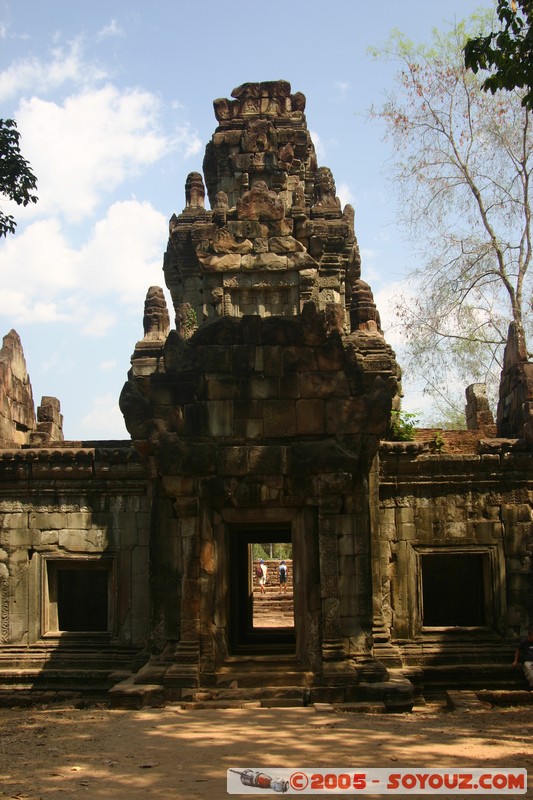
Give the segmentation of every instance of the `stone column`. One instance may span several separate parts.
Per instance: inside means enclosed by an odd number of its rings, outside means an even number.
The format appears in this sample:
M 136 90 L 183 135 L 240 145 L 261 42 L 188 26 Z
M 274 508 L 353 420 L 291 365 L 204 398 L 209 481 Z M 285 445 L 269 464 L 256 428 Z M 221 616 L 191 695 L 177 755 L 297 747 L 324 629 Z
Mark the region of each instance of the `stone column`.
M 181 603 L 179 614 L 181 620 L 180 637 L 173 656 L 173 662 L 166 672 L 163 685 L 171 687 L 196 687 L 200 685 L 199 667 L 200 649 L 200 551 L 199 518 L 197 514 L 183 517 L 179 520 L 179 540 L 183 565 Z
M 342 642 L 339 585 L 339 561 L 337 545 L 337 509 L 336 504 L 340 499 L 331 494 L 320 497 L 319 514 L 319 553 L 322 611 L 322 644 L 323 678 L 324 684 L 329 686 L 352 684 L 357 682 L 356 674 L 348 658 Z
M 390 667 L 401 667 L 401 661 L 398 654 L 391 644 L 390 630 L 385 621 L 383 614 L 383 604 L 384 566 L 382 554 L 382 546 L 379 527 L 379 453 L 375 453 L 369 472 L 369 494 L 370 545 L 372 592 L 372 631 L 374 656 L 381 662 Z

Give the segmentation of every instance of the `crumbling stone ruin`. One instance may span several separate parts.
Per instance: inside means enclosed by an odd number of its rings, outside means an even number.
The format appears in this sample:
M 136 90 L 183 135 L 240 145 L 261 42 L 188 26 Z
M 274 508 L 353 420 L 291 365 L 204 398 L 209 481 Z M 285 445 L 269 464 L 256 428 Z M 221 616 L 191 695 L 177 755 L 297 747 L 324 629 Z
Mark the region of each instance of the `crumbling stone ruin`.
M 171 217 L 163 270 L 176 318 L 172 330 L 163 290 L 151 286 L 146 297 L 142 339 L 136 343 L 120 404 L 132 442 L 63 442 L 58 401 L 45 397 L 35 420 L 30 385 L 14 331 L 2 351 L 0 379 L 6 387 L 0 457 L 2 686 L 33 682 L 46 688 L 107 688 L 115 704 L 246 696 L 347 700 L 379 698 L 389 710 L 411 708 L 414 694 L 425 686 L 496 684 L 514 679 L 507 669 L 516 635 L 531 621 L 532 482 L 532 391 L 528 363 L 511 327 L 496 429 L 480 388 L 468 389 L 468 430 L 435 444 L 435 432 L 411 442 L 386 441 L 391 411 L 400 407 L 400 369 L 384 336 L 370 286 L 364 282 L 351 205 L 341 208 L 331 170 L 318 164 L 305 119 L 305 98 L 285 81 L 242 84 L 229 98 L 214 101 L 217 128 L 206 148 L 202 171 L 187 176 L 184 211 Z M 251 546 L 263 542 L 290 544 L 294 623 L 288 630 L 255 625 Z

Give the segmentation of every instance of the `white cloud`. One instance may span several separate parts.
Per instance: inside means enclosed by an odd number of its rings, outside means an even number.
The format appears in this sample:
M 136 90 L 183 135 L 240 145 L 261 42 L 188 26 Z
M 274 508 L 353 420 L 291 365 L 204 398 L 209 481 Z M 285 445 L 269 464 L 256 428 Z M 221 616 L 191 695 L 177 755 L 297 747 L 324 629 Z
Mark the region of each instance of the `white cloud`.
M 81 430 L 83 434 L 101 437 L 109 436 L 127 438 L 128 436 L 118 404 L 117 398 L 111 392 L 107 394 L 95 397 L 92 402 L 92 409 L 81 419 Z
M 55 291 L 75 286 L 77 282 L 74 266 L 76 256 L 66 243 L 59 220 L 52 218 L 37 221 L 29 225 L 14 237 L 7 239 L 0 252 L 0 272 L 3 290 L 22 291 L 25 296 L 49 300 Z M 0 294 L 0 303 L 5 302 L 5 298 Z
M 184 158 L 187 159 L 197 154 L 203 148 L 203 142 L 191 129 L 189 125 L 182 125 L 177 128 L 175 133 L 172 138 L 172 143 L 175 148 L 176 149 L 184 152 Z
M 117 361 L 115 360 L 105 360 L 99 364 L 99 368 L 104 371 L 109 371 L 114 370 L 117 366 Z
M 101 40 L 107 38 L 119 36 L 124 36 L 124 31 L 118 23 L 116 19 L 113 18 L 110 22 L 99 31 L 97 35 L 97 39 Z
M 92 228 L 90 239 L 75 249 L 69 245 L 57 219 L 35 222 L 16 236 L 7 240 L 0 251 L 0 278 L 2 285 L 0 296 L 0 313 L 8 317 L 14 324 L 59 321 L 75 325 L 84 335 L 103 336 L 117 323 L 117 304 L 127 305 L 141 312 L 147 287 L 163 283 L 162 256 L 168 232 L 167 220 L 149 204 L 131 200 L 113 204 L 102 219 Z
M 50 352 L 47 357 L 41 360 L 38 365 L 38 373 L 41 375 L 51 374 L 55 377 L 62 375 L 71 375 L 74 365 L 70 357 L 65 355 L 65 349 L 61 346 L 59 350 Z
M 410 285 L 406 282 L 399 281 L 388 284 L 374 293 L 374 300 L 380 313 L 381 321 L 387 342 L 394 348 L 401 348 L 405 343 L 405 337 L 400 329 L 396 312 L 396 304 L 401 296 L 408 303 L 410 298 L 414 298 L 414 286 Z
M 102 337 L 108 334 L 115 325 L 117 321 L 117 315 L 108 309 L 102 309 L 90 310 L 86 308 L 87 318 L 81 328 L 81 333 L 85 335 L 97 337 Z
M 169 140 L 156 129 L 161 102 L 153 95 L 139 90 L 120 91 L 109 85 L 99 90 L 89 90 L 66 99 L 62 105 L 34 97 L 28 101 L 23 101 L 17 113 L 19 126 L 24 133 L 24 150 L 39 180 L 38 190 L 39 202 L 34 208 L 33 214 L 60 212 L 71 221 L 79 221 L 94 212 L 102 195 L 113 190 L 128 177 L 138 174 L 141 168 L 158 160 L 168 152 Z M 181 144 L 185 147 L 186 139 L 183 135 Z
M 30 90 L 32 94 L 47 93 L 61 86 L 67 82 L 73 82 L 79 85 L 87 85 L 106 78 L 106 72 L 99 66 L 84 59 L 81 39 L 77 39 L 69 44 L 67 48 L 58 47 L 52 50 L 50 58 L 46 61 L 34 57 L 16 60 L 6 69 L 0 72 L 0 101 L 5 101 L 18 93 L 22 94 Z
M 341 100 L 344 98 L 351 87 L 349 82 L 345 81 L 336 81 L 335 86 L 338 91 L 338 94 Z
M 344 209 L 344 205 L 349 204 L 354 205 L 355 201 L 355 198 L 351 191 L 350 187 L 346 183 L 342 182 L 337 188 L 337 195 L 341 201 L 341 205 Z
M 309 133 L 315 148 L 317 159 L 319 164 L 324 161 L 325 155 L 326 155 L 324 146 L 320 138 L 319 134 L 315 131 L 309 129 Z
M 163 281 L 162 266 L 162 256 L 168 235 L 168 221 L 148 203 L 131 200 L 113 204 L 108 210 L 107 215 L 95 225 L 91 238 L 80 253 L 79 268 L 79 281 L 88 295 L 113 295 L 122 303 L 142 303 L 147 289 L 152 284 L 158 285 Z

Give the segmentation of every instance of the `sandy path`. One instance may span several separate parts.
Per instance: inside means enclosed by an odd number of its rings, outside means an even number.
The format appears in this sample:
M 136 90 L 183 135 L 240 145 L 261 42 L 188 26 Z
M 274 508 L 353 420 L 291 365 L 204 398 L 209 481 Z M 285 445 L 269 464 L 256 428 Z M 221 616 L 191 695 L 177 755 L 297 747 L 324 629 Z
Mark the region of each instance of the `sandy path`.
M 533 706 L 465 713 L 424 710 L 402 715 L 320 714 L 309 708 L 277 710 L 181 710 L 176 707 L 135 711 L 50 706 L 45 708 L 0 709 L 1 758 L 1 797 L 50 800 L 82 797 L 111 800 L 138 798 L 218 800 L 226 795 L 226 769 L 234 766 L 258 767 L 266 770 L 277 767 L 445 767 L 449 766 L 526 767 L 531 774 L 529 796 L 533 798 Z M 264 791 L 262 797 L 283 797 Z

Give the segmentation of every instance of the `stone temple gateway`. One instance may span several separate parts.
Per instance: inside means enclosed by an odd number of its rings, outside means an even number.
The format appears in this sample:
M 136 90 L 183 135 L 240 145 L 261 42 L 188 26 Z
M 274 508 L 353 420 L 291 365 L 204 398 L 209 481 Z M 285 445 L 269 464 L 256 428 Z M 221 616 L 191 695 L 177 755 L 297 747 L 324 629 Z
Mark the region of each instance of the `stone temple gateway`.
M 414 692 L 428 685 L 495 685 L 516 680 L 507 668 L 515 638 L 531 620 L 531 554 L 533 550 L 533 374 L 522 343 L 511 325 L 496 429 L 479 388 L 469 389 L 468 430 L 442 436 L 420 431 L 415 442 L 387 442 L 391 410 L 400 407 L 400 371 L 382 330 L 370 287 L 363 281 L 352 206 L 340 207 L 331 170 L 318 164 L 305 119 L 305 98 L 284 81 L 244 84 L 213 104 L 218 125 L 206 149 L 202 172 L 188 175 L 183 213 L 171 216 L 163 272 L 173 305 L 173 329 L 162 290 L 151 286 L 145 302 L 144 337 L 136 344 L 120 404 L 132 442 L 63 442 L 58 401 L 44 397 L 36 419 L 19 338 L 13 331 L 4 341 L 0 361 L 4 393 L 0 485 L 1 687 L 108 688 L 115 704 L 208 696 L 240 697 L 276 687 L 277 696 L 336 700 L 381 699 L 388 708 L 410 708 Z M 292 545 L 294 627 L 259 627 L 254 623 L 251 548 L 258 541 Z

